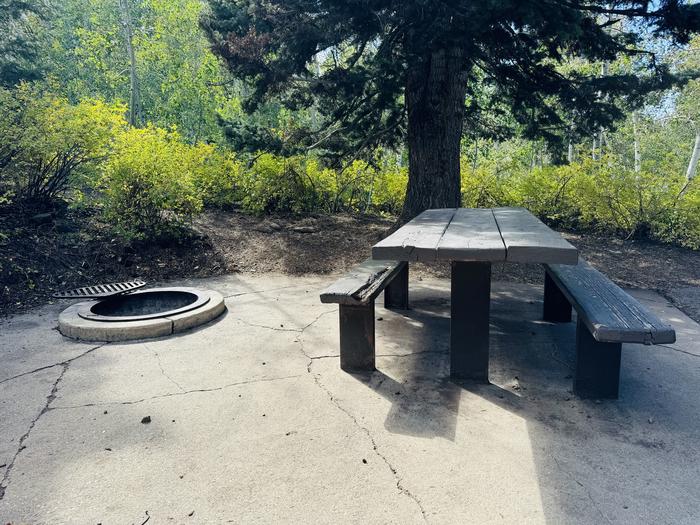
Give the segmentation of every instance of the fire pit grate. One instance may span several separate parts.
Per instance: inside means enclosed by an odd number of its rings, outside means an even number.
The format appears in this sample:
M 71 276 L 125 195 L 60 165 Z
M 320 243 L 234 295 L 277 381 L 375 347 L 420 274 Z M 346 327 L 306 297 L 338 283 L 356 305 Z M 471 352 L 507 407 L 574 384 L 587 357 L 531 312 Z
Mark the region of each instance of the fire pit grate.
M 53 294 L 53 298 L 70 299 L 105 298 L 126 294 L 145 286 L 146 282 L 139 280 L 134 281 L 103 284 L 85 287 L 62 291 Z

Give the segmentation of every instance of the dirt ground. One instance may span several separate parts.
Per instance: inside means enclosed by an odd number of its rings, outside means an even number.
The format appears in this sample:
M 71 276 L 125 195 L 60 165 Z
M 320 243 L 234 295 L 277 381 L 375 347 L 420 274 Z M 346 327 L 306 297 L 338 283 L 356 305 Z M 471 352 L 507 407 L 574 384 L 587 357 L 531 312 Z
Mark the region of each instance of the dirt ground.
M 0 216 L 0 231 L 10 232 L 9 237 L 0 240 L 0 316 L 19 311 L 51 301 L 51 294 L 61 289 L 140 278 L 152 283 L 188 277 L 202 277 L 236 272 L 247 273 L 279 272 L 293 275 L 333 273 L 342 271 L 369 256 L 371 247 L 393 227 L 393 220 L 345 215 L 296 217 L 278 216 L 259 217 L 232 211 L 211 211 L 200 216 L 193 225 L 197 235 L 178 244 L 126 246 L 109 236 L 105 228 L 88 214 L 73 212 L 61 218 L 43 218 L 40 223 Z M 700 303 L 697 299 L 700 286 L 700 252 L 645 241 L 625 240 L 580 233 L 564 233 L 565 237 L 581 251 L 582 256 L 622 286 L 655 290 L 674 302 L 696 320 L 700 320 Z M 493 274 L 494 280 L 539 283 L 542 279 L 542 269 L 536 265 L 494 265 Z M 427 275 L 448 276 L 448 265 L 415 265 L 411 272 L 418 278 Z

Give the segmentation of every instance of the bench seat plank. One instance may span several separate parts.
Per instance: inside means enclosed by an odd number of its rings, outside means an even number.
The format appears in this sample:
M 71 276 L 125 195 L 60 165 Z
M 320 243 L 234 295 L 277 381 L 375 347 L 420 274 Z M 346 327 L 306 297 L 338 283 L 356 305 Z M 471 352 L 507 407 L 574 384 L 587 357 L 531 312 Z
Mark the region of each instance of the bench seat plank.
M 474 209 L 466 208 L 461 208 L 457 210 L 439 242 L 437 248 L 437 260 L 469 261 L 504 261 L 506 257 L 506 249 L 492 210 L 487 208 Z
M 320 295 L 321 303 L 334 303 L 357 306 L 365 305 L 378 296 L 381 292 L 406 265 L 405 262 L 389 260 L 376 260 L 368 257 L 365 261 L 325 289 Z
M 567 264 L 574 265 L 578 262 L 578 250 L 569 243 L 558 233 L 550 229 L 525 208 L 494 208 L 493 212 L 507 250 L 506 262 L 529 263 Z
M 627 293 L 622 290 L 603 274 L 581 259 L 577 266 L 553 264 L 544 266 L 548 273 L 576 310 L 594 338 L 600 342 L 659 344 L 675 342 L 675 331 L 671 326 L 661 320 Z

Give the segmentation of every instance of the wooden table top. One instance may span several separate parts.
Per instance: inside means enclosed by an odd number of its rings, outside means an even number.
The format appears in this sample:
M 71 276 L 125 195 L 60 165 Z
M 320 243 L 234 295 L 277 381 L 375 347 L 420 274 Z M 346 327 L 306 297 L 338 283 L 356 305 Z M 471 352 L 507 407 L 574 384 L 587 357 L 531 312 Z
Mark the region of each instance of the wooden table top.
M 552 230 L 524 208 L 456 208 L 427 210 L 372 247 L 373 259 L 408 261 L 477 261 L 492 262 L 503 261 L 525 263 L 567 264 L 575 265 L 578 261 L 578 250 L 564 239 L 560 234 Z

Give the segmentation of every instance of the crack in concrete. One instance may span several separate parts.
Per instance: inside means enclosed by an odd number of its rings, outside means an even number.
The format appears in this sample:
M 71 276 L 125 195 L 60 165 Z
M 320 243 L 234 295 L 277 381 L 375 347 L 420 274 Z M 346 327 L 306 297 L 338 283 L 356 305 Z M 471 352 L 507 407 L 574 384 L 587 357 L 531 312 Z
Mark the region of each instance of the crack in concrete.
M 9 483 L 10 474 L 19 455 L 26 447 L 24 444 L 37 422 L 50 408 L 51 403 L 55 400 L 59 385 L 68 369 L 69 363 L 61 364 L 62 370 L 58 377 L 54 382 L 44 405 L 41 410 L 31 422 L 26 432 L 20 437 L 17 450 L 7 466 L 3 478 L 0 482 L 0 502 L 4 497 L 5 493 Z
M 152 400 L 181 396 L 196 393 L 204 393 L 220 391 L 237 386 L 265 382 L 270 382 L 303 377 L 302 373 L 297 375 L 285 376 L 270 378 L 255 379 L 230 383 L 217 387 L 206 388 L 186 390 L 178 392 L 171 392 L 134 400 L 122 401 L 111 401 L 95 403 L 89 403 L 78 405 L 68 405 L 52 407 L 48 410 L 66 410 L 82 408 L 122 405 L 133 405 Z
M 393 476 L 396 483 L 396 487 L 399 492 L 413 501 L 417 506 L 425 523 L 428 523 L 426 511 L 420 499 L 402 484 L 403 478 L 400 477 L 397 470 L 389 460 L 379 449 L 376 441 L 370 430 L 366 427 L 362 425 L 354 415 L 340 404 L 329 389 L 324 386 L 320 381 L 320 374 L 313 373 L 311 369 L 315 358 L 310 356 L 305 349 L 302 337 L 305 330 L 317 322 L 325 315 L 335 312 L 336 309 L 322 313 L 312 321 L 302 328 L 300 337 L 295 340 L 299 345 L 301 353 L 309 360 L 307 367 L 307 372 L 312 375 L 314 382 L 327 396 L 332 405 L 347 416 L 354 424 L 358 429 L 365 433 L 371 443 L 372 449 L 376 456 L 380 458 L 389 469 Z M 334 356 L 320 356 L 321 358 L 326 357 L 336 357 Z
M 69 364 L 74 361 L 98 349 L 103 347 L 110 343 L 105 342 L 93 347 L 82 353 L 76 356 L 66 360 L 48 365 L 45 365 L 37 368 L 30 371 L 24 372 L 8 378 L 6 378 L 0 381 L 0 385 L 10 381 L 30 375 L 41 371 L 50 369 L 59 366 L 61 366 L 67 363 Z
M 0 381 L 0 385 L 10 381 L 36 373 L 41 371 L 50 369 L 61 365 L 61 363 L 53 363 L 55 364 L 47 365 L 43 366 L 30 371 L 24 372 L 20 374 L 4 379 Z
M 304 287 L 304 285 L 290 285 L 288 286 L 280 287 L 267 290 L 255 290 L 247 292 L 242 292 L 224 296 L 224 299 L 254 294 L 258 294 L 272 292 L 294 288 Z
M 306 325 L 300 328 L 286 328 L 282 326 L 278 327 L 268 325 L 253 323 L 240 318 L 233 318 L 238 321 L 239 321 L 248 326 L 260 328 L 267 329 L 280 332 L 288 332 L 301 334 L 310 326 L 314 324 L 322 317 L 328 314 L 333 313 L 338 310 L 334 308 L 334 309 L 325 311 L 320 314 L 312 321 Z
M 9 485 L 10 474 L 14 467 L 16 461 L 22 451 L 27 448 L 24 444 L 29 437 L 31 432 L 41 417 L 46 413 L 51 410 L 51 405 L 56 398 L 59 386 L 70 366 L 72 362 L 89 354 L 96 350 L 105 346 L 110 343 L 102 343 L 91 348 L 75 357 L 69 359 L 49 366 L 49 365 L 15 376 L 15 378 L 24 376 L 43 370 L 59 366 L 63 368 L 54 383 L 44 405 L 41 410 L 31 422 L 26 432 L 20 437 L 17 450 L 7 466 L 3 477 L 0 481 L 0 501 L 2 501 Z M 8 379 L 2 382 L 10 380 Z
M 160 370 L 163 376 L 167 379 L 174 385 L 182 392 L 186 390 L 176 381 L 167 373 L 165 371 L 161 361 L 158 353 L 155 349 L 151 349 L 146 343 L 143 343 L 143 346 L 148 350 L 152 351 L 155 356 Z
M 550 356 L 553 360 L 563 366 L 569 371 L 573 371 L 574 365 L 567 362 L 557 356 L 557 345 L 553 344 L 551 349 Z
M 301 330 L 302 333 L 311 326 L 317 322 L 323 317 L 326 315 L 337 312 L 339 310 L 336 308 L 334 308 L 330 310 L 327 310 L 323 312 L 314 318 L 311 322 L 304 326 Z
M 658 346 L 671 350 L 688 355 L 695 357 L 700 357 L 700 355 L 696 354 L 677 348 L 669 346 L 662 344 L 658 344 L 655 346 Z
M 243 319 L 239 318 L 233 318 L 237 321 L 239 321 L 248 326 L 253 327 L 267 329 L 280 332 L 284 332 L 301 333 L 304 329 L 294 328 L 275 327 L 261 324 L 252 323 Z

